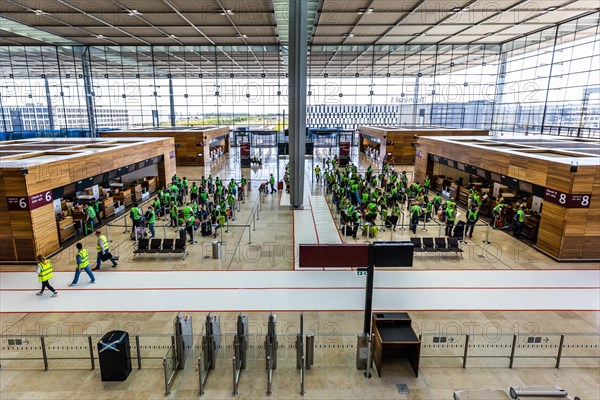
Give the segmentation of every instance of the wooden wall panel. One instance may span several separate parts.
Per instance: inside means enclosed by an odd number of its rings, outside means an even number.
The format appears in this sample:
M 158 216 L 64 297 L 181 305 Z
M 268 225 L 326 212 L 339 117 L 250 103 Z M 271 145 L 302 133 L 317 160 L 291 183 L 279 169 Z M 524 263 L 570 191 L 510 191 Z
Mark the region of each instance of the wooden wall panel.
M 33 237 L 35 238 L 34 245 L 35 253 L 33 256 L 32 261 L 39 254 L 48 255 L 60 248 L 56 219 L 54 211 L 53 204 L 48 204 L 36 209 L 31 212 Z
M 556 257 L 559 257 L 563 234 L 566 213 L 566 209 L 560 206 L 546 202 L 544 205 L 540 222 L 538 234 L 537 245 L 539 248 Z

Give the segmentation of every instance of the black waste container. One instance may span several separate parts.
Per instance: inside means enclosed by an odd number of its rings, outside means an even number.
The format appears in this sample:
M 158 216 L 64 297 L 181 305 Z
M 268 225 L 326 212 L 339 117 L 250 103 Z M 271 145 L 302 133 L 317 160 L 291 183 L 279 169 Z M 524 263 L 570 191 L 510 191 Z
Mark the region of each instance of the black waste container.
M 99 359 L 102 381 L 125 381 L 132 370 L 131 361 L 129 335 L 127 331 L 110 331 L 104 335 L 98 344 Z

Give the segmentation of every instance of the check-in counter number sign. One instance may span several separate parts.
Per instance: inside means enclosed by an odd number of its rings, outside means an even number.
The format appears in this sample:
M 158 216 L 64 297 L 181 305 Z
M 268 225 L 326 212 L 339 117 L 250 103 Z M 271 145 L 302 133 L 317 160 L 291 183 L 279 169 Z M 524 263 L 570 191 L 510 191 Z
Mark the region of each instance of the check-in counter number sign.
M 53 202 L 52 191 L 47 191 L 42 193 L 36 194 L 29 197 L 7 197 L 8 210 L 13 211 L 28 211 L 33 210 Z

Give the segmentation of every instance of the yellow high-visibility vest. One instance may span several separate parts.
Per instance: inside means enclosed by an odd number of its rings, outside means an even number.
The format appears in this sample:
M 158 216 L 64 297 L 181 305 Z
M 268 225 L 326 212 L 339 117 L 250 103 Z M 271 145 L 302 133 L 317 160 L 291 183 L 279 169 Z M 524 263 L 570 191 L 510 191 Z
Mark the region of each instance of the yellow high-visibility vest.
M 85 249 L 81 249 L 77 254 L 78 255 L 81 257 L 81 261 L 79 265 L 77 266 L 81 269 L 83 269 L 88 266 L 89 266 L 89 255 L 87 249 L 83 248 Z
M 109 248 L 108 240 L 105 235 L 100 235 L 98 238 L 98 239 L 101 244 L 101 246 L 98 242 L 96 246 L 98 252 L 107 251 Z
M 52 278 L 53 274 L 53 270 L 51 261 L 49 260 L 45 260 L 45 261 L 37 264 L 40 270 L 38 274 L 38 278 L 40 282 L 44 282 L 47 281 Z

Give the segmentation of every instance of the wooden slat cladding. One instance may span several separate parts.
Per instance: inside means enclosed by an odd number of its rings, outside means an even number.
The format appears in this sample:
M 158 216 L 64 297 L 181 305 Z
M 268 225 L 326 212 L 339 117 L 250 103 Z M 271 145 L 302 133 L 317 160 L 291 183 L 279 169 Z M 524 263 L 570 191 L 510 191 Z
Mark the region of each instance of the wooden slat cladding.
M 129 138 L 140 137 L 170 137 L 174 139 L 177 165 L 183 166 L 192 165 L 198 165 L 203 166 L 210 161 L 209 141 L 215 138 L 227 135 L 226 146 L 226 152 L 229 151 L 229 126 L 220 126 L 204 130 L 192 129 L 162 129 L 155 131 L 149 130 L 117 131 L 101 132 L 101 136 L 114 138 L 123 137 Z
M 560 257 L 560 251 L 562 238 L 565 225 L 566 209 L 560 206 L 550 203 L 544 202 L 538 233 L 537 246 L 541 249 L 556 257 Z

